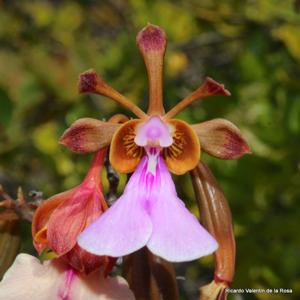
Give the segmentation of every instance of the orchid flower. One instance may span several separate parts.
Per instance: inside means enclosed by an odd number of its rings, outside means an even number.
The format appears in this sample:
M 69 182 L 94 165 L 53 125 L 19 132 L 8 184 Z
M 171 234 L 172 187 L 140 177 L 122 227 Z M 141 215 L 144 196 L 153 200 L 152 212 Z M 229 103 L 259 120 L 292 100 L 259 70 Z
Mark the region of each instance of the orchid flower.
M 133 294 L 129 288 L 125 279 L 119 276 L 114 278 L 105 277 L 100 269 L 88 275 L 80 273 L 71 268 L 61 259 L 55 259 L 51 261 L 45 261 L 41 264 L 37 258 L 27 254 L 19 254 L 10 268 L 5 274 L 0 284 L 0 299 L 11 300 L 87 300 L 134 300 Z
M 230 95 L 223 85 L 209 78 L 197 89 L 166 113 L 163 106 L 162 87 L 163 59 L 166 47 L 166 36 L 162 29 L 153 25 L 148 25 L 137 36 L 137 44 L 144 59 L 149 79 L 150 98 L 147 114 L 107 84 L 93 69 L 80 75 L 79 86 L 80 92 L 91 92 L 109 97 L 121 104 L 139 118 L 127 121 L 123 125 L 86 118 L 77 120 L 63 135 L 60 142 L 78 153 L 89 153 L 110 145 L 109 159 L 113 167 L 121 173 L 133 173 L 121 197 L 103 214 L 79 235 L 78 244 L 87 251 L 97 255 L 108 255 L 114 257 L 126 255 L 146 246 L 155 254 L 167 260 L 176 262 L 193 260 L 216 251 L 218 245 L 214 238 L 201 226 L 196 218 L 187 209 L 184 204 L 177 196 L 175 186 L 170 173 L 180 175 L 195 168 L 199 160 L 201 149 L 209 154 L 222 159 L 236 159 L 250 151 L 238 128 L 227 120 L 217 119 L 194 125 L 189 125 L 184 121 L 172 118 L 181 110 L 198 99 L 216 95 Z
M 42 204 L 35 213 L 33 218 L 32 227 L 33 242 L 35 247 L 40 254 L 44 249 L 49 248 L 55 252 L 59 257 L 63 257 L 71 266 L 79 271 L 88 273 L 98 268 L 102 265 L 106 266 L 108 273 L 114 262 L 114 259 L 103 256 L 99 256 L 93 255 L 79 247 L 77 243 L 77 237 L 84 229 L 95 220 L 108 208 L 103 196 L 101 180 L 101 172 L 107 150 L 105 148 L 98 151 L 95 155 L 90 169 L 83 182 L 77 187 L 59 194 L 53 196 Z

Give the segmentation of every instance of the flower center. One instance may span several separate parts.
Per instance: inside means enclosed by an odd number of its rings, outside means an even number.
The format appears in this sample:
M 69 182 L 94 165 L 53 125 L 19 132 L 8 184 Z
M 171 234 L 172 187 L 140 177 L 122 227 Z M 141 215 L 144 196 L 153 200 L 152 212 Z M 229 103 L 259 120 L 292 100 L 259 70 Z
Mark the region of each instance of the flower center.
M 147 173 L 150 172 L 155 176 L 156 170 L 157 160 L 160 153 L 162 149 L 168 147 L 173 144 L 173 140 L 172 135 L 170 127 L 166 124 L 158 116 L 154 116 L 142 124 L 137 127 L 136 135 L 134 140 L 135 144 L 144 148 L 148 157 Z

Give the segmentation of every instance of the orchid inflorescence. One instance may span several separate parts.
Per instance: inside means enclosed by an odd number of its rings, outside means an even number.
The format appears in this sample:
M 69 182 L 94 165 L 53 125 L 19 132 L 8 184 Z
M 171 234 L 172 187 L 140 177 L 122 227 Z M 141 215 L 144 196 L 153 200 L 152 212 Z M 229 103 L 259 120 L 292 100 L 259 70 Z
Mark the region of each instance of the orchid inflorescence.
M 83 182 L 75 188 L 52 197 L 43 203 L 35 212 L 32 224 L 32 231 L 34 246 L 40 254 L 47 249 L 51 249 L 58 258 L 53 262 L 47 263 L 46 268 L 54 267 L 61 262 L 56 272 L 66 267 L 71 277 L 78 273 L 81 281 L 92 276 L 102 268 L 102 279 L 109 274 L 118 257 L 129 255 L 145 247 L 154 255 L 170 262 L 190 261 L 215 252 L 216 264 L 215 278 L 213 284 L 202 289 L 202 294 L 208 294 L 214 288 L 216 296 L 225 294 L 219 289 L 229 285 L 234 275 L 235 248 L 230 211 L 225 198 L 208 168 L 199 160 L 201 151 L 222 159 L 237 159 L 250 151 L 238 128 L 226 119 L 216 119 L 193 125 L 174 118 L 180 111 L 197 100 L 216 95 L 229 96 L 230 94 L 223 85 L 207 77 L 202 85 L 166 113 L 163 104 L 163 62 L 166 46 L 166 36 L 163 30 L 157 26 L 149 24 L 137 34 L 137 44 L 145 62 L 149 80 L 149 103 L 147 113 L 112 88 L 93 69 L 82 73 L 79 80 L 79 92 L 84 93 L 93 93 L 111 98 L 130 111 L 137 118 L 131 119 L 124 115 L 116 115 L 107 121 L 85 118 L 79 119 L 61 136 L 60 143 L 77 153 L 95 153 L 91 168 Z M 119 173 L 131 174 L 122 195 L 109 207 L 104 198 L 100 174 L 107 154 L 111 165 Z M 177 196 L 176 189 L 171 174 L 179 175 L 191 171 L 195 191 L 205 229 Z M 122 283 L 123 297 L 117 299 L 132 299 L 133 295 Z M 65 280 L 70 288 L 72 280 Z M 74 299 L 58 297 L 54 299 Z M 23 256 L 23 260 L 32 260 Z M 42 268 L 37 262 L 32 262 Z

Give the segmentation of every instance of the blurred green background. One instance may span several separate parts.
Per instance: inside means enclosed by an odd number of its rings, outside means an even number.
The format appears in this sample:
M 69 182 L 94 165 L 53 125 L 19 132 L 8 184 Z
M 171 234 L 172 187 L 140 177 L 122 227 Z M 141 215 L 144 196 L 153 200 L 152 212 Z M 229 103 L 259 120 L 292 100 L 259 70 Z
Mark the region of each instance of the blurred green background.
M 15 192 L 17 185 L 21 185 L 27 194 L 32 189 L 43 191 L 45 198 L 67 189 L 79 183 L 87 170 L 90 156 L 74 155 L 58 143 L 58 138 L 69 125 L 80 117 L 108 118 L 117 112 L 128 113 L 106 98 L 90 95 L 79 96 L 77 92 L 77 80 L 79 73 L 94 67 L 107 82 L 145 109 L 147 105 L 147 79 L 144 64 L 135 45 L 135 34 L 149 22 L 162 26 L 168 35 L 168 47 L 165 60 L 165 108 L 170 108 L 200 84 L 205 76 L 210 76 L 226 85 L 233 95 L 229 98 L 221 97 L 210 98 L 183 111 L 179 117 L 192 123 L 219 117 L 227 118 L 239 127 L 251 146 L 253 153 L 236 161 L 223 161 L 203 155 L 202 159 L 209 164 L 227 196 L 232 210 L 237 241 L 237 267 L 234 288 L 293 288 L 293 295 L 243 294 L 230 299 L 300 299 L 300 158 L 300 16 L 297 12 L 297 1 L 261 0 L 236 1 L 224 0 L 148 1 L 144 0 L 24 1 L 0 1 L 0 183 Z M 211 279 L 213 265 L 211 257 L 202 259 L 197 263 L 178 265 L 178 275 L 187 277 L 180 281 L 182 299 L 195 299 L 198 286 Z M 179 195 L 186 200 L 192 210 L 197 211 L 189 175 L 177 178 Z M 28 249 L 31 240 L 23 238 L 23 249 Z M 29 226 L 24 226 L 23 233 L 29 237 Z

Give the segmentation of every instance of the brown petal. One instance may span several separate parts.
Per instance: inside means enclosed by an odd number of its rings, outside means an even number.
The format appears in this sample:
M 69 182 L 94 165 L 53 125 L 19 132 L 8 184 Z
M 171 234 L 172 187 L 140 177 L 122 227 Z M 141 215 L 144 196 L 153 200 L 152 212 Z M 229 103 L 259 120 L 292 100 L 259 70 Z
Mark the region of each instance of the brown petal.
M 240 131 L 234 124 L 227 120 L 223 119 L 214 119 L 198 124 L 192 125 L 192 127 L 195 131 L 199 137 L 202 149 L 209 154 L 218 158 L 225 159 L 235 159 L 239 158 L 245 154 L 252 153 L 247 143 L 242 136 Z
M 236 252 L 231 213 L 228 203 L 223 193 L 211 171 L 209 169 L 203 162 L 200 162 L 198 166 L 192 171 L 192 177 L 193 185 L 200 213 L 202 223 L 215 238 L 220 246 L 215 253 L 215 269 L 214 276 L 215 284 L 219 286 L 222 290 L 221 286 L 229 286 L 233 280 L 235 271 L 235 256 Z M 209 287 L 207 286 L 201 291 L 206 293 L 209 291 Z M 223 285 L 219 285 L 218 283 L 223 283 Z M 218 298 L 210 298 L 213 299 L 220 299 Z
M 141 53 L 144 59 L 148 75 L 149 83 L 149 100 L 148 115 L 160 115 L 164 114 L 163 99 L 163 78 L 162 80 L 163 72 L 163 63 L 164 55 L 166 47 L 166 36 L 164 31 L 160 27 L 150 24 L 149 24 L 138 33 L 136 40 Z
M 169 147 L 164 149 L 164 152 L 163 152 L 166 163 L 170 171 L 178 175 L 182 174 L 194 168 L 197 164 L 199 160 L 200 156 L 200 147 L 199 140 L 196 134 L 192 128 L 186 122 L 179 120 L 172 119 L 174 120 L 168 120 L 167 123 L 174 129 L 173 136 L 173 144 Z
M 74 122 L 71 127 L 66 130 L 60 139 L 60 143 L 66 146 L 73 151 L 77 153 L 85 153 L 94 152 L 110 144 L 114 132 L 121 126 L 118 124 L 108 122 L 104 122 L 96 119 L 88 118 L 83 118 Z
M 134 171 L 138 164 L 143 154 L 143 148 L 138 146 L 134 142 L 135 135 L 137 125 L 143 121 L 137 119 L 133 119 L 123 124 L 115 133 L 112 139 L 111 144 L 109 158 L 110 156 L 110 162 L 114 169 L 121 173 L 129 173 Z
M 124 96 L 115 90 L 110 86 L 98 75 L 96 71 L 92 69 L 85 72 L 80 75 L 79 80 L 78 87 L 80 93 L 84 93 L 89 92 L 109 97 L 128 109 L 137 116 L 141 118 L 147 117 L 147 115 L 138 107 Z
M 54 210 L 62 203 L 70 197 L 74 193 L 74 188 L 65 192 L 55 195 L 44 202 L 42 204 L 36 211 L 33 217 L 32 224 L 32 232 L 33 242 L 36 249 L 40 254 L 48 245 L 47 236 L 47 228 L 49 219 Z
M 186 107 L 190 105 L 193 102 L 197 100 L 201 100 L 206 97 L 213 96 L 217 95 L 230 96 L 230 92 L 229 91 L 225 89 L 224 85 L 219 83 L 211 78 L 207 77 L 202 85 L 188 96 L 181 101 L 167 113 L 164 117 L 165 118 L 171 118 L 173 117 Z

